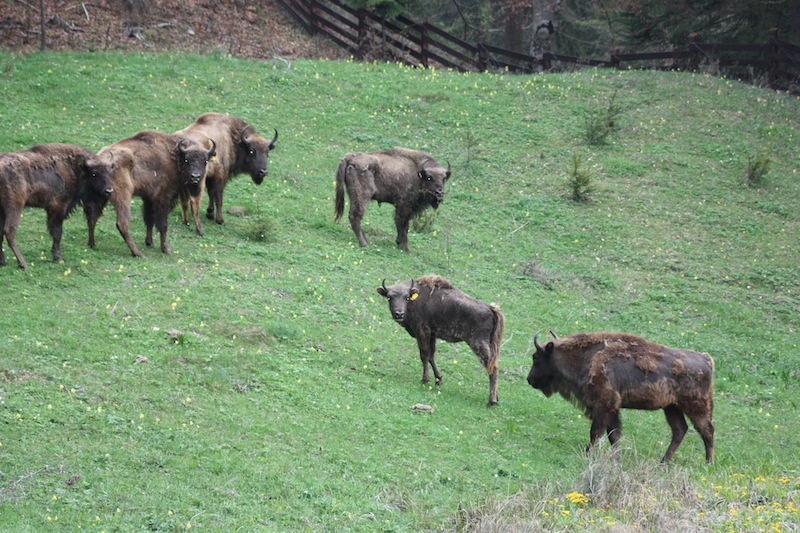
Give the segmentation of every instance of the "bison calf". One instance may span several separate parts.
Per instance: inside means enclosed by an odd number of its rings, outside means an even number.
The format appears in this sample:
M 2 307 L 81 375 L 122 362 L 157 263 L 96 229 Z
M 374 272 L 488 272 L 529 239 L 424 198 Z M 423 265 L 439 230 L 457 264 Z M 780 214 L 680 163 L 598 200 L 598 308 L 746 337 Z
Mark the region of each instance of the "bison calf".
M 362 248 L 368 245 L 361 227 L 361 221 L 371 200 L 395 205 L 396 243 L 409 253 L 408 232 L 410 218 L 429 206 L 437 209 L 444 198 L 445 182 L 451 175 L 450 164 L 446 170 L 427 153 L 403 148 L 394 148 L 384 152 L 348 154 L 339 163 L 336 174 L 335 220 L 339 220 L 344 210 L 344 192 L 346 187 L 350 202 L 349 217 L 351 226 Z
M 269 152 L 274 149 L 278 136 L 277 129 L 273 138 L 269 141 L 257 133 L 254 127 L 237 117 L 216 113 L 202 114 L 193 124 L 175 133 L 203 143 L 212 138 L 216 143 L 216 156 L 208 166 L 205 183 L 208 191 L 209 201 L 206 213 L 207 219 L 214 219 L 219 225 L 224 223 L 222 212 L 223 193 L 227 183 L 238 173 L 248 173 L 256 185 L 261 185 L 268 172 L 268 160 Z M 182 215 L 184 224 L 188 223 L 187 213 L 190 202 L 197 235 L 204 235 L 198 214 L 202 194 L 202 190 L 200 195 L 191 197 L 187 194 L 181 194 Z
M 0 265 L 5 265 L 5 258 L 2 247 L 2 236 L 6 238 L 21 268 L 26 269 L 27 265 L 16 243 L 15 238 L 24 206 L 44 208 L 47 214 L 47 228 L 53 239 L 52 252 L 55 261 L 62 261 L 60 246 L 63 223 L 79 202 L 83 203 L 87 214 L 94 209 L 101 208 L 112 191 L 111 178 L 111 165 L 105 164 L 86 148 L 71 144 L 53 143 L 38 145 L 24 151 L 0 154 L 0 226 L 2 230 L 0 237 Z
M 498 401 L 497 390 L 499 353 L 504 329 L 504 316 L 498 307 L 473 298 L 453 287 L 449 281 L 437 275 L 429 275 L 387 287 L 384 280 L 381 287 L 377 288 L 378 293 L 388 299 L 391 316 L 399 324 L 417 341 L 423 368 L 422 383 L 429 382 L 428 364 L 432 367 L 437 385 L 441 383 L 442 376 L 435 362 L 436 338 L 451 342 L 466 342 L 489 373 L 490 389 L 488 406 L 494 406 Z
M 112 179 L 114 191 L 110 198 L 117 214 L 117 228 L 134 256 L 143 257 L 129 232 L 131 199 L 135 195 L 141 197 L 143 204 L 143 216 L 146 227 L 146 246 L 153 246 L 153 226 L 157 227 L 160 233 L 161 250 L 165 253 L 171 253 L 167 240 L 168 215 L 177 202 L 182 190 L 193 196 L 199 195 L 209 159 L 215 155 L 214 141 L 208 140 L 208 146 L 184 137 L 152 131 L 144 131 L 99 150 L 98 157 L 113 162 L 114 168 Z M 91 214 L 89 239 L 90 247 L 94 242 L 93 230 L 100 211 Z
M 535 336 L 534 341 L 536 350 L 527 380 L 532 387 L 539 389 L 548 397 L 556 392 L 582 406 L 591 421 L 589 451 L 605 431 L 614 448 L 621 434 L 620 408 L 650 410 L 663 409 L 672 432 L 672 440 L 661 462 L 669 461 L 683 440 L 688 428 L 684 415 L 688 416 L 704 441 L 707 463 L 713 462 L 714 427 L 712 422 L 714 362 L 708 354 L 663 346 L 632 335 L 616 333 L 599 332 L 595 333 L 581 333 L 562 338 L 557 338 L 542 347 Z

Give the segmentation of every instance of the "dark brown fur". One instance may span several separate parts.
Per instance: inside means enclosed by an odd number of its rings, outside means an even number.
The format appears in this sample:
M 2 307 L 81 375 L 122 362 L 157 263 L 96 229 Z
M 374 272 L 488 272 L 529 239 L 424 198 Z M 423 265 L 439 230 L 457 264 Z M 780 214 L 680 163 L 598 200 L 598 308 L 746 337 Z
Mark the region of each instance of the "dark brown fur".
M 621 433 L 620 408 L 650 410 L 663 409 L 672 431 L 672 440 L 662 460 L 666 462 L 670 460 L 682 441 L 688 428 L 684 416 L 688 416 L 704 441 L 707 462 L 713 462 L 713 384 L 714 362 L 708 354 L 663 346 L 632 335 L 617 333 L 600 332 L 576 334 L 549 342 L 543 347 L 535 340 L 536 348 L 531 369 L 527 378 L 530 385 L 540 390 L 547 396 L 557 393 L 583 407 L 591 422 L 589 450 L 606 431 L 612 446 L 616 445 Z
M 449 167 L 445 169 L 427 153 L 401 148 L 394 148 L 384 152 L 347 154 L 339 163 L 336 174 L 336 193 L 334 210 L 335 220 L 339 220 L 344 210 L 345 187 L 350 201 L 349 218 L 351 226 L 361 246 L 368 246 L 361 226 L 361 221 L 371 200 L 395 205 L 396 243 L 409 253 L 408 238 L 409 221 L 414 215 L 430 206 L 436 210 L 444 198 L 445 183 L 451 173 Z
M 216 156 L 209 164 L 204 184 L 208 191 L 209 203 L 206 213 L 207 219 L 214 219 L 219 225 L 224 223 L 222 212 L 223 192 L 228 182 L 239 173 L 248 173 L 256 185 L 260 185 L 268 172 L 268 160 L 269 152 L 274 149 L 278 136 L 277 129 L 272 140 L 268 140 L 258 134 L 252 125 L 237 117 L 215 113 L 202 114 L 193 124 L 175 133 L 203 143 L 212 138 L 216 143 Z M 200 222 L 199 213 L 202 190 L 201 186 L 201 195 L 191 197 L 187 194 L 181 194 L 182 215 L 184 224 L 188 224 L 188 207 L 190 202 L 197 235 L 203 235 L 203 230 Z
M 437 385 L 441 383 L 442 376 L 435 362 L 436 338 L 451 342 L 466 342 L 486 369 L 490 379 L 490 393 L 488 406 L 498 403 L 497 390 L 499 353 L 504 329 L 504 316 L 498 307 L 473 298 L 453 287 L 447 279 L 436 275 L 430 275 L 413 280 L 386 287 L 385 282 L 377 290 L 380 295 L 387 298 L 392 318 L 406 329 L 417 341 L 423 368 L 422 383 L 429 382 L 428 364 L 432 367 Z
M 111 168 L 98 160 L 92 152 L 80 146 L 69 144 L 54 143 L 38 145 L 24 151 L 0 154 L 0 227 L 2 231 L 0 238 L 0 265 L 5 265 L 5 258 L 2 247 L 2 236 L 6 238 L 21 268 L 27 268 L 27 264 L 19 251 L 15 238 L 24 206 L 45 208 L 47 215 L 47 228 L 53 239 L 52 252 L 54 261 L 62 261 L 60 246 L 63 222 L 81 201 L 87 214 L 94 209 L 101 209 L 111 192 Z
M 160 232 L 161 248 L 164 253 L 171 253 L 167 240 L 167 223 L 169 213 L 176 203 L 181 192 L 185 190 L 193 196 L 200 195 L 200 186 L 208 161 L 214 154 L 214 147 L 210 141 L 205 145 L 184 137 L 151 131 L 143 131 L 100 150 L 98 157 L 114 163 L 113 182 L 114 192 L 110 198 L 117 214 L 117 228 L 134 256 L 143 257 L 130 235 L 130 204 L 133 196 L 141 196 L 143 204 L 143 215 L 146 227 L 146 246 L 153 246 L 152 232 L 154 224 Z M 100 214 L 96 213 L 90 223 L 89 246 L 94 244 L 94 226 Z

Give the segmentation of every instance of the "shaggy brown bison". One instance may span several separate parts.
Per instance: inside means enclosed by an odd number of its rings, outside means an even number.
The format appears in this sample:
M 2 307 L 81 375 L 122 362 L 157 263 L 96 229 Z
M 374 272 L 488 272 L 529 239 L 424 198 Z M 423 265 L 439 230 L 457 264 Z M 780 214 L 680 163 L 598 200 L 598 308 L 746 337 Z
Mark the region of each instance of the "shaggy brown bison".
M 614 448 L 621 434 L 620 408 L 650 410 L 663 409 L 672 432 L 672 440 L 662 460 L 669 461 L 683 440 L 688 428 L 684 415 L 688 416 L 704 441 L 707 462 L 713 462 L 714 427 L 712 422 L 714 362 L 708 354 L 663 346 L 632 335 L 617 333 L 600 332 L 596 333 L 580 333 L 550 341 L 543 348 L 534 337 L 536 350 L 527 380 L 531 386 L 540 390 L 548 397 L 556 392 L 582 406 L 591 421 L 590 439 L 588 449 L 592 448 L 605 431 Z
M 143 216 L 146 227 L 146 246 L 153 246 L 152 232 L 154 224 L 160 232 L 161 248 L 164 253 L 171 253 L 167 240 L 168 215 L 177 202 L 181 191 L 186 190 L 192 195 L 199 195 L 201 184 L 209 159 L 214 156 L 215 150 L 213 141 L 208 140 L 206 145 L 184 137 L 152 131 L 144 131 L 99 150 L 98 157 L 115 164 L 112 179 L 114 191 L 110 198 L 117 214 L 117 228 L 134 256 L 143 257 L 129 233 L 131 200 L 134 195 L 142 197 L 143 207 Z M 97 212 L 89 223 L 90 228 L 89 243 L 94 244 L 93 228 L 100 213 Z
M 442 376 L 435 362 L 436 338 L 451 342 L 466 342 L 489 374 L 490 390 L 488 407 L 497 404 L 498 361 L 505 321 L 504 316 L 496 305 L 482 302 L 453 287 L 447 279 L 437 275 L 429 275 L 387 287 L 384 279 L 377 292 L 388 300 L 391 316 L 399 324 L 417 341 L 423 368 L 422 383 L 429 382 L 428 364 L 432 367 L 437 385 L 441 383 Z
M 21 268 L 26 269 L 27 265 L 15 241 L 23 208 L 27 206 L 44 208 L 47 214 L 47 228 L 53 240 L 52 251 L 54 261 L 62 261 L 60 246 L 63 223 L 79 202 L 83 202 L 85 211 L 101 208 L 112 191 L 111 178 L 111 166 L 102 162 L 91 152 L 83 147 L 71 144 L 52 143 L 38 145 L 22 151 L 0 154 L 0 226 L 3 232 L 0 236 L 0 265 L 5 265 L 5 258 L 2 247 L 2 236 L 6 238 Z
M 207 218 L 216 220 L 219 225 L 224 223 L 222 212 L 223 194 L 226 184 L 238 173 L 248 173 L 256 185 L 260 185 L 268 172 L 268 160 L 269 152 L 274 149 L 278 136 L 277 129 L 272 140 L 267 140 L 258 134 L 253 126 L 239 118 L 217 113 L 202 114 L 193 124 L 175 133 L 203 143 L 212 138 L 216 143 L 216 156 L 208 166 L 205 182 L 208 192 L 209 202 L 206 214 Z M 183 223 L 188 224 L 187 210 L 190 202 L 197 235 L 203 235 L 199 214 L 201 196 L 191 197 L 182 193 L 181 200 Z
M 427 153 L 398 147 L 384 152 L 347 154 L 339 163 L 336 174 L 336 190 L 334 212 L 335 220 L 339 220 L 344 210 L 344 193 L 346 188 L 350 201 L 349 218 L 351 226 L 362 247 L 368 245 L 361 227 L 361 221 L 371 200 L 395 205 L 396 243 L 409 253 L 408 232 L 410 218 L 430 206 L 436 210 L 444 198 L 446 181 L 451 175 L 450 164 L 446 170 Z

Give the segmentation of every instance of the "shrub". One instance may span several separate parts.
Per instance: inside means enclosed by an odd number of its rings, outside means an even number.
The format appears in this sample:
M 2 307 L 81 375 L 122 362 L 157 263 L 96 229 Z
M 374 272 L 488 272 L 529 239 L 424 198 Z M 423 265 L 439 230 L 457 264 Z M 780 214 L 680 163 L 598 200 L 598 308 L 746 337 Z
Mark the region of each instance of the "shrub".
M 591 200 L 590 193 L 595 190 L 593 183 L 593 171 L 583 166 L 580 156 L 573 154 L 567 182 L 569 191 L 569 195 L 571 199 L 577 202 L 586 202 Z
M 585 136 L 588 143 L 595 146 L 606 144 L 608 136 L 614 131 L 618 124 L 618 118 L 622 113 L 622 109 L 616 100 L 617 92 L 615 91 L 611 97 L 608 106 L 604 109 L 592 109 L 588 114 L 586 121 L 586 129 Z
M 744 179 L 747 185 L 754 188 L 762 186 L 764 182 L 764 177 L 769 171 L 771 160 L 766 150 L 762 149 L 753 155 L 749 155 L 745 170 Z

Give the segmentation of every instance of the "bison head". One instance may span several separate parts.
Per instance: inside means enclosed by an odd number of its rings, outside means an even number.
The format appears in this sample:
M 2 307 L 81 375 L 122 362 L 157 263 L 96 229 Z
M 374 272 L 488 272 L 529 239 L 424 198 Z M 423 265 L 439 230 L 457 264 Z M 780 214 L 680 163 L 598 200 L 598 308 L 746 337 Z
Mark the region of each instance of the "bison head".
M 84 169 L 87 180 L 89 190 L 92 195 L 107 199 L 113 192 L 113 187 L 112 178 L 114 170 L 114 166 L 113 153 L 109 151 L 107 156 L 94 156 L 87 158 L 84 162 Z
M 548 398 L 553 392 L 552 385 L 555 375 L 552 357 L 554 349 L 554 342 L 549 342 L 543 347 L 538 343 L 538 333 L 534 338 L 534 344 L 536 349 L 533 355 L 533 362 L 527 378 L 528 383 L 533 387 L 542 391 Z
M 237 167 L 242 169 L 251 176 L 254 183 L 258 185 L 262 183 L 268 172 L 268 160 L 269 152 L 275 148 L 275 143 L 278 138 L 278 133 L 276 128 L 274 137 L 269 141 L 256 133 L 252 125 L 248 125 L 241 131 L 237 153 Z
M 418 176 L 420 181 L 420 190 L 429 200 L 432 207 L 436 209 L 443 200 L 445 193 L 445 183 L 451 174 L 451 170 L 449 161 L 447 170 L 433 160 L 429 158 L 418 172 Z
M 408 311 L 409 305 L 417 299 L 419 295 L 419 291 L 414 285 L 415 283 L 413 279 L 408 283 L 401 283 L 387 287 L 384 279 L 381 287 L 377 287 L 377 292 L 388 300 L 390 312 L 393 319 L 402 325 L 404 322 Z
M 209 161 L 216 153 L 216 144 L 213 139 L 209 139 L 212 148 L 208 149 L 202 144 L 189 138 L 181 138 L 177 148 L 179 153 L 179 157 L 182 181 L 185 186 L 189 187 L 192 192 L 199 191 L 200 184 L 206 173 L 206 168 Z

